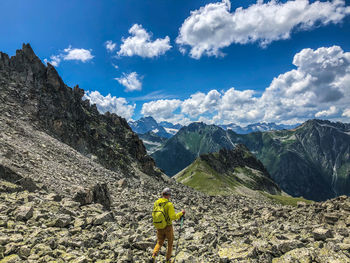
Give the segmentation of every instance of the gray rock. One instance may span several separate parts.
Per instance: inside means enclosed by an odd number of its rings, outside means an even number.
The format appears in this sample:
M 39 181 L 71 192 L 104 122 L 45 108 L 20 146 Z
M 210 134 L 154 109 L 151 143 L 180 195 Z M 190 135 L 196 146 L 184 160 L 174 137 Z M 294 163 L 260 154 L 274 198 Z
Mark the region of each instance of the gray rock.
M 1 260 L 1 262 L 6 263 L 17 263 L 22 262 L 22 260 L 18 255 L 14 254 L 12 255 L 7 256 Z
M 99 203 L 102 204 L 105 209 L 110 210 L 111 200 L 110 194 L 108 189 L 107 184 L 103 183 L 104 184 L 96 184 L 92 189 L 93 196 L 93 200 L 95 203 Z
M 127 182 L 125 178 L 124 178 L 122 179 L 121 179 L 117 182 L 118 186 L 118 187 L 123 188 L 127 186 Z
M 19 220 L 24 221 L 30 219 L 33 215 L 34 209 L 32 205 L 33 204 L 27 204 L 20 207 L 16 210 L 16 220 Z
M 60 202 L 62 199 L 63 198 L 59 195 L 55 193 L 51 193 L 47 195 L 46 199 L 51 201 Z
M 96 225 L 101 225 L 106 222 L 110 222 L 113 221 L 114 217 L 113 218 L 113 213 L 111 212 L 106 212 L 104 213 L 99 215 L 95 217 L 94 221 L 93 219 L 93 224 Z
M 339 220 L 339 216 L 340 215 L 329 213 L 324 215 L 324 219 L 325 223 L 331 224 L 333 225 Z
M 30 248 L 27 246 L 21 246 L 18 252 L 19 256 L 24 259 L 25 258 L 29 257 L 31 252 Z
M 73 198 L 73 200 L 80 203 L 81 205 L 85 205 L 90 204 L 93 202 L 93 194 L 91 190 L 82 188 L 80 188 L 74 193 Z
M 287 252 L 303 246 L 301 241 L 296 240 L 284 240 L 277 242 L 273 247 L 273 249 L 275 249 L 281 253 L 279 254 L 283 254 L 287 253 Z
M 66 227 L 72 223 L 72 219 L 69 215 L 61 214 L 60 215 L 59 214 L 55 220 L 54 226 L 57 227 L 63 228 Z
M 155 246 L 155 242 L 140 241 L 135 243 L 134 242 L 133 247 L 134 247 L 140 250 L 147 251 L 147 249 L 152 248 Z
M 331 230 L 330 229 L 318 228 L 316 229 L 314 229 L 312 233 L 315 240 L 318 241 L 323 241 L 327 239 L 328 238 L 332 238 L 333 236 L 333 234 Z

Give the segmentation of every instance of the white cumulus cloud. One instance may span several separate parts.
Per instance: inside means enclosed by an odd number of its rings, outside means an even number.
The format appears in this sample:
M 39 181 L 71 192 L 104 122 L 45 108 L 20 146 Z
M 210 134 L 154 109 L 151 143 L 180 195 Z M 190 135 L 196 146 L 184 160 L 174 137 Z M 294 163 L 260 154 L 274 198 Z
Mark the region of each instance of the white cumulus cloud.
M 89 50 L 81 48 L 72 48 L 70 45 L 69 47 L 63 50 L 64 51 L 58 54 L 59 55 L 54 55 L 50 56 L 50 62 L 48 59 L 44 59 L 45 63 L 49 62 L 51 64 L 56 67 L 58 67 L 61 61 L 64 60 L 75 60 L 80 61 L 84 63 L 94 58 L 94 57 L 91 52 L 91 50 Z
M 260 107 L 268 109 L 263 117 L 267 120 L 286 120 L 293 117 L 302 118 L 312 118 L 317 113 L 333 106 L 342 109 L 348 102 L 350 98 L 350 92 L 348 84 L 348 80 L 350 76 L 350 52 L 344 52 L 339 46 L 323 47 L 316 50 L 310 49 L 304 49 L 294 56 L 293 63 L 298 68 L 282 74 L 275 78 L 259 100 Z
M 348 108 L 344 110 L 342 114 L 342 117 L 346 117 L 350 118 L 350 108 Z
M 234 12 L 230 12 L 231 6 L 230 1 L 226 0 L 220 2 L 207 4 L 199 9 L 191 12 L 190 16 L 184 21 L 179 31 L 176 43 L 180 45 L 180 50 L 183 54 L 188 46 L 190 49 L 190 56 L 198 60 L 202 55 L 213 56 L 223 56 L 221 49 L 229 46 L 234 43 L 239 44 L 258 43 L 263 47 L 274 41 L 290 38 L 293 31 L 300 30 L 309 30 L 317 26 L 323 26 L 332 23 L 340 23 L 344 17 L 350 14 L 350 7 L 345 5 L 345 0 L 338 0 L 322 2 L 318 1 L 311 3 L 307 0 L 299 0 L 280 2 L 273 0 L 269 2 L 259 1 L 245 9 L 241 7 L 236 9 Z
M 109 40 L 105 42 L 105 47 L 107 50 L 107 51 L 111 52 L 115 50 L 116 46 L 116 43 L 114 43 L 110 40 Z
M 191 117 L 197 117 L 198 115 L 206 113 L 208 111 L 215 111 L 217 107 L 220 100 L 221 94 L 216 90 L 211 90 L 206 94 L 199 92 L 190 96 L 190 98 L 185 100 L 182 104 L 181 106 L 182 110 L 183 113 L 188 115 Z
M 117 53 L 120 56 L 133 56 L 137 55 L 146 58 L 150 58 L 159 56 L 165 54 L 172 47 L 170 44 L 170 39 L 167 35 L 165 38 L 159 38 L 153 41 L 151 39 L 152 33 L 148 33 L 142 26 L 143 25 L 135 24 L 129 29 L 130 36 L 126 38 L 122 38 L 122 42 L 120 49 Z
M 315 114 L 315 117 L 319 118 L 320 117 L 328 117 L 334 115 L 338 112 L 336 107 L 334 106 L 332 106 L 327 110 L 320 111 Z
M 91 104 L 96 104 L 98 110 L 102 113 L 109 111 L 110 113 L 114 113 L 128 120 L 130 120 L 134 113 L 134 110 L 136 106 L 135 104 L 133 105 L 128 104 L 127 99 L 123 98 L 122 97 L 118 98 L 109 94 L 106 96 L 101 95 L 98 91 L 87 91 L 85 95 L 84 94 L 84 99 L 89 99 Z
M 88 50 L 80 48 L 72 48 L 70 45 L 68 48 L 64 49 L 65 54 L 62 55 L 64 60 L 77 60 L 83 62 L 85 62 L 91 60 L 94 56 L 92 55 L 90 50 Z
M 294 56 L 293 63 L 297 67 L 274 78 L 269 86 L 259 95 L 252 90 L 239 90 L 232 88 L 225 91 L 212 90 L 207 93 L 198 92 L 183 100 L 176 100 L 173 107 L 161 100 L 152 101 L 144 105 L 142 113 L 154 116 L 165 110 L 164 118 L 170 118 L 172 114 L 190 121 L 202 121 L 219 124 L 226 123 L 248 124 L 255 122 L 272 122 L 290 124 L 300 122 L 317 117 L 325 117 L 338 121 L 346 121 L 350 116 L 349 102 L 350 98 L 350 52 L 346 52 L 338 46 L 322 47 L 315 50 L 307 48 L 302 50 Z M 146 106 L 151 110 L 145 111 Z
M 50 61 L 46 59 L 43 60 L 45 61 L 43 62 L 48 63 L 48 62 L 52 65 L 56 67 L 58 67 L 61 61 L 61 57 L 58 55 L 54 55 L 50 56 Z
M 169 119 L 174 117 L 174 111 L 178 109 L 181 105 L 181 101 L 177 99 L 172 99 L 170 100 L 166 99 L 162 99 L 160 100 L 153 101 L 146 103 L 144 103 L 142 107 L 141 113 L 145 116 L 152 116 L 158 120 L 162 121 L 163 120 Z
M 117 78 L 115 78 L 121 85 L 125 86 L 126 89 L 125 90 L 126 92 L 131 91 L 140 91 L 142 88 L 142 84 L 141 79 L 137 73 L 136 72 L 132 72 L 128 74 L 124 73 L 123 74 L 121 77 Z

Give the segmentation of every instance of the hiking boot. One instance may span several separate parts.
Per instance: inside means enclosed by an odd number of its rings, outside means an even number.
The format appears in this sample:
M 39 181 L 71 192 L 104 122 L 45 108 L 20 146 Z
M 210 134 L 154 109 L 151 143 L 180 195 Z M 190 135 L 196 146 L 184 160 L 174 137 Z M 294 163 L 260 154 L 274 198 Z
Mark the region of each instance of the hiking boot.
M 149 260 L 148 262 L 151 263 L 155 263 L 156 261 L 156 260 L 155 256 L 152 256 Z

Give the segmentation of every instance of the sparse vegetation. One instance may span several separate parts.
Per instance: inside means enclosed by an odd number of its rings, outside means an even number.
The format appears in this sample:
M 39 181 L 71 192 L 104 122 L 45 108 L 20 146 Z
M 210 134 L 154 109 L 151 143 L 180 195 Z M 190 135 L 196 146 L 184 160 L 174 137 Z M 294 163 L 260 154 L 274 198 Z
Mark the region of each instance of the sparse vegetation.
M 296 207 L 298 202 L 305 202 L 306 204 L 310 204 L 314 202 L 306 199 L 302 197 L 294 197 L 282 195 L 272 195 L 262 192 L 261 192 L 262 194 L 271 200 L 275 203 L 284 205 L 288 205 Z

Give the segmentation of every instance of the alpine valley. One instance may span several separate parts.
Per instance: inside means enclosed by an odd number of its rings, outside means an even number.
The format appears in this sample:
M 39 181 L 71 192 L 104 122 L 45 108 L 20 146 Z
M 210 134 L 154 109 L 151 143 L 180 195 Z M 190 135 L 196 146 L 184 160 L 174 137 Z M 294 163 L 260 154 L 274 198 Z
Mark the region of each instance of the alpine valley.
M 251 133 L 247 134 L 238 134 L 229 129 L 225 130 L 215 125 L 207 125 L 203 123 L 193 123 L 183 128 L 174 136 L 164 143 L 162 147 L 151 155 L 155 160 L 157 165 L 168 175 L 173 176 L 189 165 L 202 154 L 217 152 L 222 148 L 233 149 L 239 143 L 244 144 L 262 162 L 273 179 L 282 190 L 293 196 L 301 196 L 313 200 L 324 200 L 344 194 L 350 195 L 350 124 L 336 123 L 320 120 L 310 120 L 293 129 Z
M 124 118 L 108 112 L 101 114 L 95 105 L 84 99 L 85 92 L 77 86 L 71 88 L 64 83 L 53 65 L 42 63 L 29 44 L 24 44 L 12 58 L 0 51 L 0 262 L 54 262 L 65 263 L 116 262 L 125 263 L 148 262 L 156 241 L 156 233 L 152 223 L 152 206 L 163 188 L 170 187 L 173 193 L 172 198 L 176 210 L 186 209 L 186 217 L 181 234 L 179 222 L 174 222 L 175 239 L 179 246 L 176 262 L 234 262 L 273 263 L 296 262 L 350 262 L 350 198 L 343 194 L 349 194 L 349 125 L 311 119 L 295 129 L 241 134 L 212 125 L 194 123 L 182 128 L 171 138 L 159 140 L 159 148 L 152 154 L 156 162 L 147 153 L 143 143 Z M 156 139 L 159 129 L 158 124 L 142 131 L 144 140 Z M 180 128 L 167 123 L 162 123 L 166 132 Z M 163 260 L 165 252 L 164 246 L 157 260 Z M 175 175 L 176 180 L 163 173 L 156 164 L 169 175 Z M 322 200 L 334 198 L 316 203 L 307 199 Z M 306 197 L 296 199 L 290 195 Z

